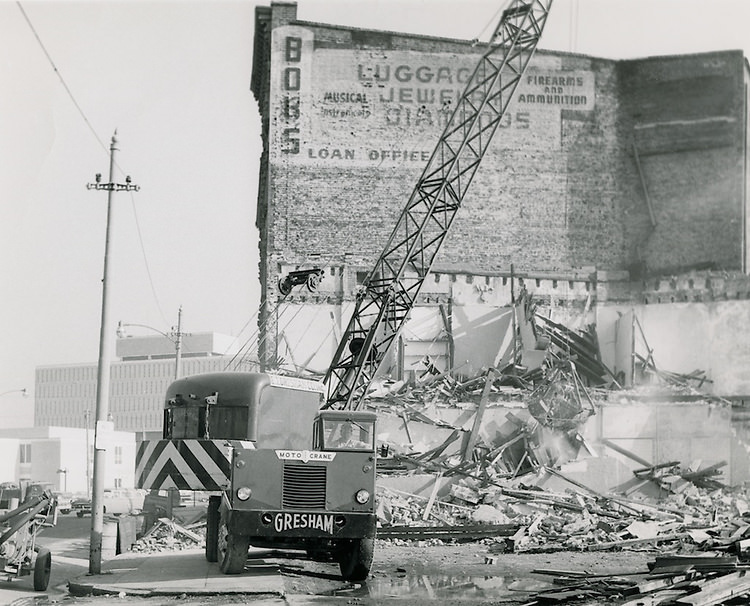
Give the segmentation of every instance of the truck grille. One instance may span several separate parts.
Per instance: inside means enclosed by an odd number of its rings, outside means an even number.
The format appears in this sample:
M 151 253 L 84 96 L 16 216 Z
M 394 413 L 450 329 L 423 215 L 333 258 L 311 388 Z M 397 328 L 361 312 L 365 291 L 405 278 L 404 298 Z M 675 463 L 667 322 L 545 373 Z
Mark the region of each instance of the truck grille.
M 326 477 L 327 467 L 321 466 L 286 464 L 283 471 L 282 500 L 282 507 L 297 509 L 324 509 L 326 505 Z

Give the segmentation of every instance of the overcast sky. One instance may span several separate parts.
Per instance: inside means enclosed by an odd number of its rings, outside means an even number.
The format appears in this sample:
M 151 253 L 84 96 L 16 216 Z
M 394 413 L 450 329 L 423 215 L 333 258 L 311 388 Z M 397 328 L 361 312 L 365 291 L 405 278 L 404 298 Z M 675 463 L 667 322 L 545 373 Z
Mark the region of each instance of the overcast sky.
M 140 192 L 115 194 L 110 263 L 111 321 L 145 324 L 167 333 L 177 321 L 178 307 L 183 306 L 183 331 L 213 331 L 233 335 L 243 342 L 253 333 L 259 297 L 257 234 L 254 226 L 260 141 L 260 119 L 250 90 L 255 2 L 187 1 L 0 2 L 0 184 L 1 188 L 0 255 L 2 286 L 0 301 L 0 426 L 27 426 L 33 424 L 34 370 L 43 365 L 95 363 L 98 355 L 107 195 L 86 188 L 97 172 L 108 178 L 110 137 L 118 130 L 117 183 L 130 175 Z M 750 53 L 750 1 L 736 0 L 555 0 L 541 47 L 613 58 L 737 49 Z M 309 21 L 466 39 L 486 38 L 506 0 L 299 0 L 298 18 Z M 26 399 L 17 390 L 28 389 Z

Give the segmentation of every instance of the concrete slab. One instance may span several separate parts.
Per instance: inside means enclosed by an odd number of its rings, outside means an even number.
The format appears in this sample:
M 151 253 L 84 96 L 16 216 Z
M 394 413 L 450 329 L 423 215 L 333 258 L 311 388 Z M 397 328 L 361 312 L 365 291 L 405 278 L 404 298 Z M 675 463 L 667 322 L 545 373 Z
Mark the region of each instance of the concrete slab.
M 243 573 L 239 575 L 225 575 L 221 573 L 218 564 L 206 561 L 203 548 L 149 554 L 135 553 L 126 553 L 102 563 L 102 573 L 97 575 L 83 575 L 69 580 L 68 587 L 71 594 L 78 596 L 112 594 L 120 594 L 148 596 L 169 595 L 184 595 L 245 594 L 276 596 L 284 596 L 283 578 L 277 565 L 268 563 L 259 556 L 263 553 L 251 551 Z

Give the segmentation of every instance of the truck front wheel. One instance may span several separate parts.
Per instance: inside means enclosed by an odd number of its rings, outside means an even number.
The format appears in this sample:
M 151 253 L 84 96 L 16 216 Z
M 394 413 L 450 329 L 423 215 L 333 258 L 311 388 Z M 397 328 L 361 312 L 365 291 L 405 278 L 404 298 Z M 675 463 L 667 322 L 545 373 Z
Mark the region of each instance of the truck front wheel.
M 369 574 L 373 559 L 374 553 L 374 538 L 363 538 L 343 541 L 338 552 L 338 558 L 341 574 L 344 580 L 357 582 L 366 580 Z
M 223 574 L 238 574 L 242 573 L 247 559 L 250 542 L 250 537 L 247 535 L 238 535 L 229 533 L 226 524 L 222 521 L 219 526 L 218 535 L 218 557 L 220 564 L 220 569 Z

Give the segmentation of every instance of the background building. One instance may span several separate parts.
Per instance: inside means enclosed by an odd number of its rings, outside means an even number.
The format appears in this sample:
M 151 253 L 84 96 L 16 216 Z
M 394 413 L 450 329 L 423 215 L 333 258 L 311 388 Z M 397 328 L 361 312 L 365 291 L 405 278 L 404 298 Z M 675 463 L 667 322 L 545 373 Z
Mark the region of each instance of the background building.
M 161 437 L 164 399 L 167 387 L 175 378 L 176 358 L 175 342 L 164 336 L 118 337 L 116 344 L 116 355 L 119 360 L 111 364 L 109 411 L 117 431 L 135 432 L 138 439 Z M 47 426 L 93 428 L 95 419 L 97 368 L 96 363 L 37 367 L 35 390 L 35 427 Z M 206 372 L 221 371 L 236 367 L 238 362 L 232 352 L 236 352 L 233 338 L 215 333 L 196 333 L 183 335 L 180 367 L 182 376 Z
M 712 380 L 704 386 L 718 394 L 742 397 L 750 393 L 750 380 L 742 370 L 750 364 L 747 191 L 748 173 L 748 64 L 739 50 L 619 61 L 573 54 L 538 50 L 472 185 L 408 324 L 383 371 L 398 379 L 420 370 L 426 355 L 437 367 L 467 376 L 506 359 L 511 342 L 509 304 L 523 288 L 549 316 L 581 327 L 595 324 L 605 361 L 630 385 L 635 375 L 634 358 L 649 351 L 676 373 L 705 369 Z M 482 50 L 471 42 L 296 21 L 296 4 L 279 2 L 257 8 L 252 89 L 261 110 L 264 146 L 260 169 L 257 223 L 260 234 L 260 274 L 263 302 L 259 355 L 267 366 L 298 373 L 324 373 L 351 310 L 356 291 L 376 260 L 438 138 L 450 112 Z M 289 271 L 314 267 L 323 269 L 326 275 L 314 293 L 299 287 L 284 299 L 277 284 Z
M 24 480 L 49 483 L 56 492 L 88 493 L 93 469 L 94 431 L 67 427 L 35 427 L 20 429 L 0 429 L 0 477 L 2 481 L 17 482 Z M 130 432 L 115 431 L 108 435 L 104 474 L 104 485 L 108 488 L 134 488 L 135 468 L 134 464 L 136 451 L 135 435 Z

